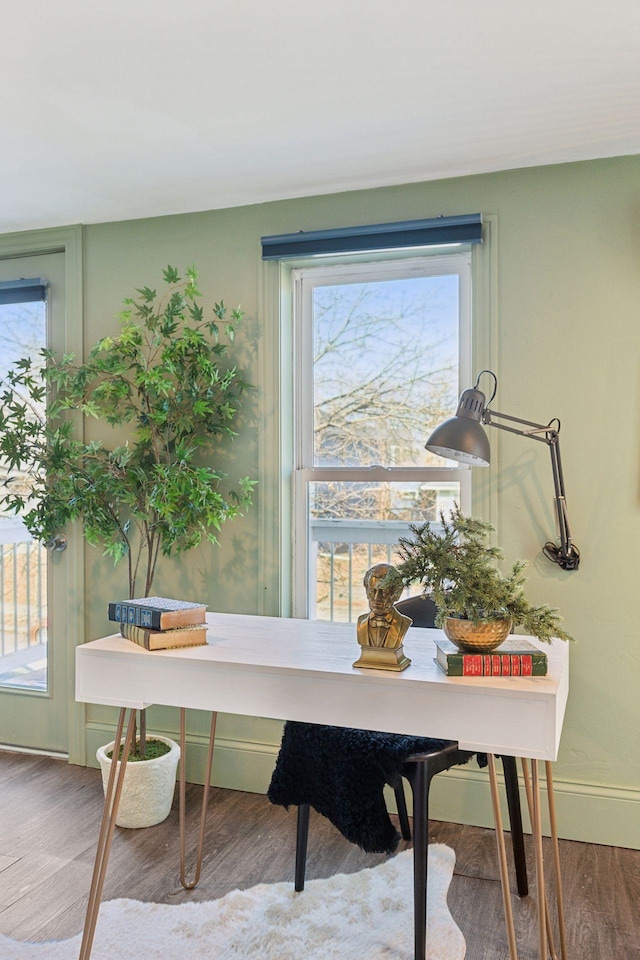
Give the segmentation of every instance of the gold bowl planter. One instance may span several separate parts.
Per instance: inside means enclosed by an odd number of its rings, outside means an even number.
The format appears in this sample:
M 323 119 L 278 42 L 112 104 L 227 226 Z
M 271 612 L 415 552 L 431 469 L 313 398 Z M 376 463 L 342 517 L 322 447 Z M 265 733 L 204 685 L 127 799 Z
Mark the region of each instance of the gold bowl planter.
M 463 651 L 475 653 L 489 653 L 501 644 L 507 638 L 512 626 L 512 619 L 507 619 L 475 624 L 469 620 L 448 617 L 444 619 L 443 629 L 446 636 Z

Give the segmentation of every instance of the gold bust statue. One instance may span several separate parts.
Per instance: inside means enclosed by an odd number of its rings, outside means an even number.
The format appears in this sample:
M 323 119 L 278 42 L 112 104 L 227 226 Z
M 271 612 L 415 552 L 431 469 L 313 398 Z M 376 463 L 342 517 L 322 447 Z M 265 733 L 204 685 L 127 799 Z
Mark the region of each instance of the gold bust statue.
M 401 595 L 401 588 L 383 584 L 384 579 L 393 568 L 389 563 L 379 563 L 367 570 L 363 581 L 369 603 L 370 612 L 359 617 L 357 623 L 357 639 L 362 649 L 360 658 L 353 666 L 398 670 L 407 667 L 410 662 L 404 655 L 402 648 L 402 641 L 412 621 L 397 610 L 394 605 Z

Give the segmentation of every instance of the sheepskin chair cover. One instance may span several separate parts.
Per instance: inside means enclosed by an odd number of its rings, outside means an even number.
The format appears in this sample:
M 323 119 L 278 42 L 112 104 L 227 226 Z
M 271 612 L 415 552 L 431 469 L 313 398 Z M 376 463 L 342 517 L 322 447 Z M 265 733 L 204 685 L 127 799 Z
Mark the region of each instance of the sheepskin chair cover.
M 272 803 L 284 806 L 308 804 L 325 817 L 350 841 L 371 853 L 392 853 L 397 847 L 399 836 L 388 815 L 383 794 L 385 783 L 395 787 L 399 782 L 403 763 L 411 754 L 436 751 L 446 746 L 450 741 L 288 721 L 285 725 L 281 747 L 267 796 Z

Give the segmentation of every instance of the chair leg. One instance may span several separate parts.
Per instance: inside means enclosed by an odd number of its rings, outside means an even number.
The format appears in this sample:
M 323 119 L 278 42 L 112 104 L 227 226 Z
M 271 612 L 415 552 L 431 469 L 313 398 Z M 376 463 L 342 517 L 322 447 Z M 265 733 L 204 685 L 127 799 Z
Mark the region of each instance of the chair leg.
M 407 810 L 405 794 L 402 779 L 398 785 L 394 787 L 394 791 L 399 819 L 402 838 L 406 841 L 411 841 L 411 832 Z
M 304 889 L 306 866 L 307 846 L 309 825 L 310 809 L 309 804 L 302 804 L 298 805 L 297 822 L 295 873 L 294 888 L 298 893 Z
M 523 897 L 528 895 L 528 883 L 521 809 L 516 761 L 515 757 L 502 756 L 502 761 L 510 823 L 511 837 L 515 867 L 518 896 Z
M 428 807 L 430 782 L 432 776 L 427 763 L 421 762 L 415 764 L 407 774 L 413 793 L 413 851 L 414 875 L 414 960 L 425 960 L 427 939 L 427 880 L 428 858 Z

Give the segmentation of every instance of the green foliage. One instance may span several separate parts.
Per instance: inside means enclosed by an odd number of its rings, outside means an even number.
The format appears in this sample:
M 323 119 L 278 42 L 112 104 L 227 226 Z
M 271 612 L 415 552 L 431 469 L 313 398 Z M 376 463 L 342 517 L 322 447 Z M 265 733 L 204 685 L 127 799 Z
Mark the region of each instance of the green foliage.
M 223 301 L 214 305 L 206 319 L 194 267 L 188 268 L 184 281 L 170 265 L 162 273 L 168 288 L 162 297 L 146 285 L 137 290 L 138 296 L 124 301 L 119 335 L 100 339 L 89 352 L 86 362 L 78 365 L 72 355 L 58 358 L 51 352 L 18 361 L 0 388 L 0 458 L 7 474 L 0 486 L 0 507 L 21 513 L 30 534 L 47 542 L 68 522 L 81 517 L 87 542 L 100 546 L 116 563 L 126 557 L 129 570 L 129 597 L 149 595 L 160 553 L 168 557 L 193 548 L 205 538 L 214 543 L 222 523 L 239 515 L 251 502 L 254 481 L 241 477 L 236 491 L 223 492 L 224 473 L 205 465 L 216 451 L 216 442 L 236 436 L 232 426 L 247 384 L 225 355 L 244 314 L 237 308 L 228 315 Z M 88 442 L 78 439 L 73 413 L 101 424 L 101 439 Z M 129 436 L 117 446 L 110 442 L 113 427 Z M 48 418 L 44 417 L 44 400 L 49 397 Z
M 503 575 L 496 564 L 503 556 L 501 549 L 489 544 L 488 538 L 493 526 L 481 520 L 464 516 L 456 506 L 449 521 L 441 514 L 442 534 L 427 524 L 411 527 L 412 538 L 400 538 L 399 552 L 402 559 L 389 578 L 401 581 L 403 588 L 419 581 L 424 592 L 432 597 L 438 609 L 436 623 L 440 627 L 446 617 L 457 617 L 479 623 L 511 618 L 515 625 L 522 625 L 528 633 L 546 642 L 555 636 L 565 640 L 573 639 L 560 625 L 561 620 L 557 611 L 546 605 L 532 606 L 524 596 L 524 561 L 515 561 L 509 575 Z
M 152 738 L 148 738 L 145 742 L 145 749 L 141 754 L 139 743 L 136 745 L 135 749 L 130 752 L 127 759 L 127 763 L 156 759 L 169 753 L 172 747 L 163 741 Z M 124 749 L 124 744 L 120 744 L 118 755 L 118 761 L 122 760 Z M 107 758 L 112 759 L 114 750 L 106 751 Z

